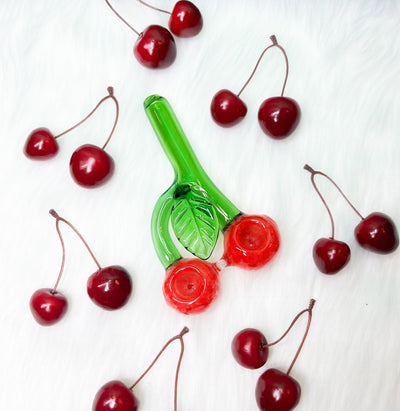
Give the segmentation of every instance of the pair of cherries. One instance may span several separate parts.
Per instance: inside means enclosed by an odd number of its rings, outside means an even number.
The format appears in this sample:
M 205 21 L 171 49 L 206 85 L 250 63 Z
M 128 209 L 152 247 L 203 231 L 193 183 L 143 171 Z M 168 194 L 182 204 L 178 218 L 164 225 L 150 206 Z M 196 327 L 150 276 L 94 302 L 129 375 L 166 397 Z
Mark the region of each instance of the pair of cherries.
M 138 37 L 134 47 L 134 54 L 137 60 L 144 66 L 150 68 L 165 68 L 170 66 L 175 60 L 177 54 L 175 41 L 171 32 L 177 36 L 182 37 L 191 37 L 196 35 L 201 31 L 203 24 L 202 16 L 198 8 L 194 4 L 189 1 L 178 1 L 171 12 L 154 7 L 143 1 L 137 0 L 141 3 L 153 9 L 170 15 L 168 24 L 170 31 L 164 27 L 159 25 L 150 25 L 141 32 L 138 31 L 129 24 L 112 6 L 108 0 L 105 0 L 110 9 L 116 14 L 118 18 L 130 28 Z
M 40 325 L 47 326 L 51 325 L 59 321 L 65 314 L 67 310 L 68 304 L 66 297 L 61 293 L 56 291 L 63 273 L 65 261 L 65 248 L 63 239 L 59 227 L 59 223 L 62 222 L 69 226 L 78 236 L 85 246 L 99 269 L 89 277 L 87 283 L 87 292 L 92 301 L 97 305 L 107 310 L 113 310 L 118 309 L 125 305 L 129 299 L 132 289 L 132 283 L 130 275 L 125 268 L 115 265 L 105 267 L 101 267 L 85 240 L 76 228 L 68 221 L 58 215 L 54 210 L 50 210 L 50 214 L 56 219 L 56 228 L 62 247 L 62 261 L 60 271 L 56 282 L 53 288 L 43 288 L 36 291 L 32 296 L 30 300 L 30 309 L 35 319 Z
M 79 185 L 88 188 L 92 188 L 102 185 L 110 179 L 115 169 L 113 158 L 105 151 L 105 149 L 113 134 L 117 124 L 119 115 L 119 105 L 112 87 L 107 87 L 108 95 L 99 101 L 95 108 L 82 120 L 67 130 L 55 136 L 46 128 L 41 127 L 31 132 L 26 141 L 24 148 L 24 153 L 28 158 L 36 160 L 46 160 L 55 156 L 58 152 L 59 148 L 57 139 L 78 127 L 90 117 L 92 116 L 102 103 L 111 98 L 116 105 L 116 115 L 113 127 L 105 143 L 101 148 L 92 144 L 86 144 L 81 146 L 75 150 L 71 157 L 69 166 L 71 175 L 74 181 Z
M 185 258 L 178 261 L 167 270 L 163 288 L 164 296 L 168 304 L 184 314 L 200 313 L 205 310 L 218 294 L 219 288 L 219 279 L 218 275 L 221 269 L 227 266 L 232 265 L 251 270 L 259 269 L 269 262 L 276 254 L 280 245 L 280 237 L 276 223 L 268 216 L 248 215 L 241 214 L 228 227 L 224 234 L 224 255 L 220 261 L 213 263 L 196 258 L 192 259 Z
M 259 330 L 251 328 L 247 328 L 237 333 L 233 339 L 231 346 L 232 353 L 235 359 L 241 366 L 251 369 L 258 369 L 265 365 L 268 358 L 270 347 L 280 342 L 289 332 L 296 322 L 303 314 L 308 313 L 308 321 L 305 333 L 293 360 L 286 373 L 277 369 L 271 368 L 267 370 L 259 377 L 256 387 L 256 399 L 258 406 L 261 411 L 289 411 L 296 407 L 300 399 L 301 393 L 301 388 L 299 383 L 289 375 L 299 355 L 309 330 L 312 318 L 312 310 L 316 301 L 311 298 L 308 308 L 299 312 L 283 335 L 279 339 L 272 343 L 268 343 L 264 335 Z
M 289 66 L 287 56 L 285 50 L 278 44 L 275 34 L 270 37 L 272 44 L 265 49 L 260 56 L 252 73 L 238 94 L 235 94 L 229 90 L 225 89 L 218 91 L 214 96 L 211 103 L 211 113 L 212 117 L 217 124 L 223 127 L 230 127 L 240 122 L 245 116 L 247 112 L 247 107 L 240 97 L 241 94 L 253 77 L 257 69 L 262 58 L 268 49 L 275 47 L 281 50 L 285 58 L 286 66 L 286 73 L 281 95 L 264 100 L 259 109 L 258 114 L 259 125 L 265 134 L 275 139 L 282 139 L 288 137 L 296 128 L 300 120 L 301 113 L 299 105 L 295 100 L 283 96 L 288 76 Z
M 351 207 L 362 220 L 355 228 L 354 232 L 357 242 L 365 249 L 381 254 L 388 254 L 393 252 L 398 248 L 399 242 L 399 238 L 397 229 L 392 219 L 386 214 L 379 212 L 373 212 L 364 218 L 348 199 L 336 183 L 328 176 L 320 171 L 316 171 L 307 164 L 303 168 L 311 173 L 311 181 L 313 186 L 323 203 L 329 215 L 331 223 L 332 231 L 331 237 L 317 240 L 313 248 L 313 259 L 318 269 L 325 274 L 335 274 L 345 267 L 349 261 L 351 253 L 350 248 L 345 242 L 339 241 L 334 238 L 334 223 L 331 211 L 315 183 L 315 176 L 320 175 L 324 177 L 333 184 Z
M 174 337 L 171 338 L 164 346 L 144 373 L 129 387 L 119 380 L 112 380 L 102 386 L 97 393 L 93 402 L 92 411 L 137 411 L 139 406 L 139 402 L 137 398 L 133 393 L 134 388 L 144 377 L 153 366 L 164 351 L 173 341 L 178 340 L 180 341 L 181 349 L 175 376 L 174 399 L 174 411 L 177 411 L 177 389 L 179 372 L 184 350 L 183 336 L 190 330 L 185 326 L 180 333 Z

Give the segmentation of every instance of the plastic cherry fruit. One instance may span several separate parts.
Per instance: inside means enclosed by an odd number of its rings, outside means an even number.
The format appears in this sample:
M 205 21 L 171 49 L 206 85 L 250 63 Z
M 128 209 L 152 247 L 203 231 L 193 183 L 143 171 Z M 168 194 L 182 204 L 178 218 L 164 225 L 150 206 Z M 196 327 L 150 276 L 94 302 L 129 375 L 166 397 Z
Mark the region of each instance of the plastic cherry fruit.
M 278 229 L 276 223 L 270 218 L 266 216 L 250 215 L 241 215 L 229 226 L 224 235 L 224 258 L 229 264 L 241 267 L 247 269 L 256 269 L 260 268 L 269 262 L 274 257 L 278 250 L 280 245 L 280 238 Z
M 199 313 L 205 310 L 208 306 L 215 298 L 219 290 L 219 277 L 218 279 L 219 268 L 214 264 L 198 259 L 182 259 L 167 270 L 163 288 L 164 296 L 168 304 L 184 314 L 188 314 Z
M 363 219 L 355 228 L 355 235 L 358 242 L 362 247 L 368 250 L 383 254 L 387 254 L 397 250 L 399 243 L 399 239 L 396 227 L 392 219 L 385 214 L 378 212 L 373 212 Z
M 111 5 L 109 1 L 105 0 L 108 6 L 118 18 L 134 32 L 138 37 L 134 47 L 134 54 L 137 60 L 144 66 L 150 68 L 165 68 L 171 65 L 175 61 L 176 55 L 176 48 L 175 41 L 171 33 L 164 27 L 157 25 L 151 25 L 141 32 L 140 32 L 135 29 L 124 19 L 117 12 Z
M 267 341 L 264 335 L 259 330 L 252 328 L 246 328 L 235 335 L 232 341 L 231 346 L 232 353 L 236 361 L 243 367 L 251 369 L 257 369 L 263 366 L 267 361 L 269 350 Z
M 46 160 L 53 157 L 57 154 L 59 148 L 55 138 L 51 132 L 46 128 L 38 128 L 30 133 L 25 144 L 24 149 L 24 154 L 28 157 L 32 159 L 42 160 Z
M 190 330 L 185 326 L 180 333 L 168 340 L 150 365 L 146 370 L 136 381 L 130 388 L 120 381 L 118 380 L 113 380 L 105 384 L 100 388 L 95 397 L 93 402 L 92 411 L 136 411 L 139 406 L 139 402 L 133 393 L 135 387 L 144 377 L 150 370 L 164 351 L 173 341 L 178 340 L 180 341 L 181 349 L 175 375 L 174 406 L 174 411 L 177 411 L 177 390 L 180 367 L 184 351 L 184 347 L 183 336 Z
M 247 108 L 243 101 L 241 100 L 239 96 L 226 89 L 223 89 L 216 93 L 213 98 L 211 104 L 211 113 L 213 118 L 216 123 L 223 127 L 230 127 L 235 125 L 241 121 L 245 116 L 247 112 Z
M 49 288 L 44 288 L 36 291 L 32 296 L 30 300 L 30 309 L 35 319 L 40 325 L 47 326 L 52 325 L 60 320 L 66 313 L 68 305 L 67 300 L 63 294 Z

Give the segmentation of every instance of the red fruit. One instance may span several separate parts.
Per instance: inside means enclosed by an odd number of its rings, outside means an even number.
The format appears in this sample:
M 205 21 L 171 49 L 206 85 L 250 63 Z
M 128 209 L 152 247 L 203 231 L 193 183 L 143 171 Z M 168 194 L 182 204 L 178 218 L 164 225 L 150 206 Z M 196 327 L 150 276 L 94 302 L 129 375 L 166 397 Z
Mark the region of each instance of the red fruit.
M 267 360 L 269 351 L 266 338 L 260 331 L 252 328 L 246 328 L 235 335 L 232 342 L 231 347 L 232 353 L 237 362 L 244 367 L 252 369 L 257 369 L 263 366 Z
M 171 65 L 174 61 L 176 57 L 176 47 L 174 38 L 166 28 L 158 25 L 150 25 L 141 33 L 139 35 L 134 47 L 134 55 L 142 65 L 151 68 L 165 68 Z
M 49 288 L 44 288 L 36 291 L 32 296 L 30 300 L 30 309 L 35 319 L 40 325 L 47 326 L 51 325 L 59 321 L 64 315 L 66 313 L 68 304 L 65 296 L 60 293 Z
M 108 266 L 97 271 L 89 277 L 87 284 L 87 291 L 90 298 L 99 306 L 105 309 L 112 310 L 120 308 L 126 304 L 132 291 L 132 282 L 129 274 L 122 266 Z
M 294 379 L 288 375 L 276 369 L 268 369 L 258 379 L 256 387 L 256 398 L 259 409 L 263 411 L 290 411 L 297 405 L 300 399 L 301 391 L 299 383 Z
M 135 411 L 138 409 L 139 403 L 137 399 L 129 388 L 124 384 L 120 381 L 114 380 L 107 383 L 103 386 L 100 389 L 97 393 L 93 402 L 92 411 Z
M 201 31 L 203 24 L 202 16 L 198 8 L 194 4 L 189 1 L 178 1 L 175 5 L 171 13 L 169 21 L 169 27 L 172 32 L 176 35 L 182 37 L 191 37 L 197 35 Z
M 355 228 L 355 235 L 357 240 L 362 247 L 368 250 L 383 254 L 387 254 L 396 250 L 399 244 L 399 239 L 397 229 L 392 219 L 385 214 L 378 212 L 373 212 L 363 219 Z
M 259 123 L 264 133 L 273 138 L 278 139 L 282 139 L 290 135 L 298 125 L 300 118 L 300 108 L 295 100 L 285 97 L 273 97 L 264 101 L 261 105 L 258 114 Z
M 31 132 L 26 141 L 24 148 L 24 154 L 28 157 L 34 159 L 41 160 L 45 160 L 55 156 L 58 151 L 58 144 L 52 133 L 48 129 L 44 128 L 39 128 Z
M 104 150 L 94 145 L 87 144 L 79 147 L 73 154 L 70 160 L 70 172 L 75 182 L 80 185 L 86 187 L 95 187 L 103 184 L 109 180 L 113 173 L 114 169 L 114 161 Z
M 240 98 L 229 90 L 224 89 L 216 93 L 212 100 L 211 105 L 211 113 L 213 118 L 215 122 L 221 126 L 226 127 L 230 127 L 240 122 L 245 116 L 247 112 L 247 107 Z
M 168 304 L 184 314 L 189 314 L 198 313 L 204 311 L 217 295 L 219 288 L 219 281 L 218 274 L 219 270 L 216 265 L 199 259 L 182 259 L 167 270 L 163 290 L 164 296 Z
M 350 259 L 351 252 L 349 247 L 346 243 L 329 238 L 321 238 L 314 244 L 313 251 L 313 255 L 314 261 L 316 265 L 321 272 L 325 274 L 334 274 L 341 270 L 349 261 Z
M 224 258 L 229 264 L 241 267 L 247 269 L 259 269 L 271 260 L 279 249 L 280 241 L 279 231 L 275 222 L 270 218 L 266 216 L 248 215 L 240 215 L 228 228 L 225 234 L 224 241 L 225 252 Z

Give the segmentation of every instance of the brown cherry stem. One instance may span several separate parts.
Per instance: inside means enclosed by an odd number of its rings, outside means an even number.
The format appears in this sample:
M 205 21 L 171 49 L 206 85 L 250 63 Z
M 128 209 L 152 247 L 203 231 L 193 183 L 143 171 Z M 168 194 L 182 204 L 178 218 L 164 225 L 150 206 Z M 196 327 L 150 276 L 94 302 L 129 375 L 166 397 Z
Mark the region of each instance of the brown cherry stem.
M 178 380 L 180 367 L 182 360 L 184 349 L 183 335 L 189 332 L 189 329 L 185 326 L 179 334 L 175 336 L 168 340 L 153 361 L 150 365 L 145 371 L 136 381 L 129 389 L 132 390 L 144 377 L 150 370 L 168 346 L 175 340 L 179 339 L 181 344 L 181 350 L 176 370 L 175 378 L 174 391 L 174 411 L 177 411 L 177 394 Z
M 308 320 L 306 328 L 306 330 L 303 337 L 298 349 L 290 365 L 286 374 L 289 375 L 298 357 L 303 346 L 309 330 L 311 324 L 312 316 L 312 310 L 314 306 L 316 301 L 313 299 L 311 299 L 307 310 L 308 312 Z
M 331 221 L 332 231 L 332 239 L 334 239 L 334 223 L 332 215 L 328 206 L 322 195 L 316 185 L 315 180 L 315 175 L 320 175 L 324 177 L 330 181 L 335 187 L 358 216 L 363 220 L 364 218 L 360 213 L 354 206 L 340 188 L 329 176 L 322 172 L 314 170 L 312 167 L 307 164 L 303 168 L 311 173 L 311 181 L 313 186 L 323 203 L 328 212 Z
M 115 130 L 118 121 L 119 115 L 119 106 L 118 101 L 114 95 L 114 92 L 113 87 L 108 87 L 107 90 L 109 94 L 109 95 L 101 99 L 95 107 L 86 117 L 70 128 L 54 137 L 56 139 L 66 134 L 79 126 L 83 123 L 90 118 L 103 102 L 110 98 L 114 101 L 116 108 L 116 114 L 113 126 L 111 131 L 107 139 L 102 148 L 104 150 L 111 138 Z
M 140 34 L 137 30 L 132 27 L 119 13 L 114 9 L 108 0 L 105 0 L 108 6 L 121 21 L 130 28 L 133 32 L 139 36 Z
M 138 0 L 138 2 L 148 7 L 157 11 L 162 12 L 168 14 L 172 15 L 171 14 L 171 12 L 155 7 L 147 3 L 142 0 Z
M 289 64 L 288 60 L 287 55 L 283 47 L 281 47 L 278 43 L 275 35 L 271 35 L 270 38 L 273 44 L 265 48 L 258 59 L 258 60 L 250 76 L 241 89 L 237 95 L 239 97 L 241 93 L 242 93 L 249 83 L 253 77 L 266 51 L 273 47 L 276 47 L 280 49 L 284 55 L 286 67 L 286 72 L 284 82 L 281 93 L 281 96 L 283 96 L 287 81 L 289 72 Z
M 63 222 L 69 226 L 79 237 L 86 247 L 89 253 L 100 270 L 102 268 L 95 257 L 92 251 L 83 237 L 79 232 L 70 222 L 59 216 L 55 210 L 51 209 L 49 212 L 56 220 L 56 230 L 61 242 L 63 255 L 62 256 L 62 261 L 60 271 L 58 277 L 54 286 L 51 293 L 55 293 L 61 279 L 64 268 L 65 262 L 65 246 L 61 232 L 59 226 L 59 221 Z

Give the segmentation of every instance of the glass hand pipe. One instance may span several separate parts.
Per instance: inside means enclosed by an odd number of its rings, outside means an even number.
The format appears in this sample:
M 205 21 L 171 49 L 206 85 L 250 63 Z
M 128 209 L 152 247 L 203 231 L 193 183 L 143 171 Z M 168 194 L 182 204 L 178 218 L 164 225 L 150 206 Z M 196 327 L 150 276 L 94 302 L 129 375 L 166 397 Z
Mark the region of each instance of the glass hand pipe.
M 175 171 L 175 179 L 170 188 L 158 199 L 153 212 L 151 225 L 153 243 L 158 257 L 166 270 L 166 278 L 162 289 L 167 303 L 182 313 L 190 314 L 204 311 L 217 295 L 219 288 L 219 271 L 230 264 L 247 269 L 257 269 L 265 265 L 278 251 L 280 240 L 278 229 L 274 221 L 267 216 L 249 215 L 244 214 L 227 199 L 206 174 L 196 157 L 168 101 L 162 97 L 153 94 L 145 100 L 144 105 L 147 116 L 161 144 Z M 213 263 L 205 261 L 212 255 L 220 231 L 224 233 L 224 253 L 220 261 Z M 170 231 L 170 226 L 179 243 L 196 258 L 183 258 L 172 238 Z

